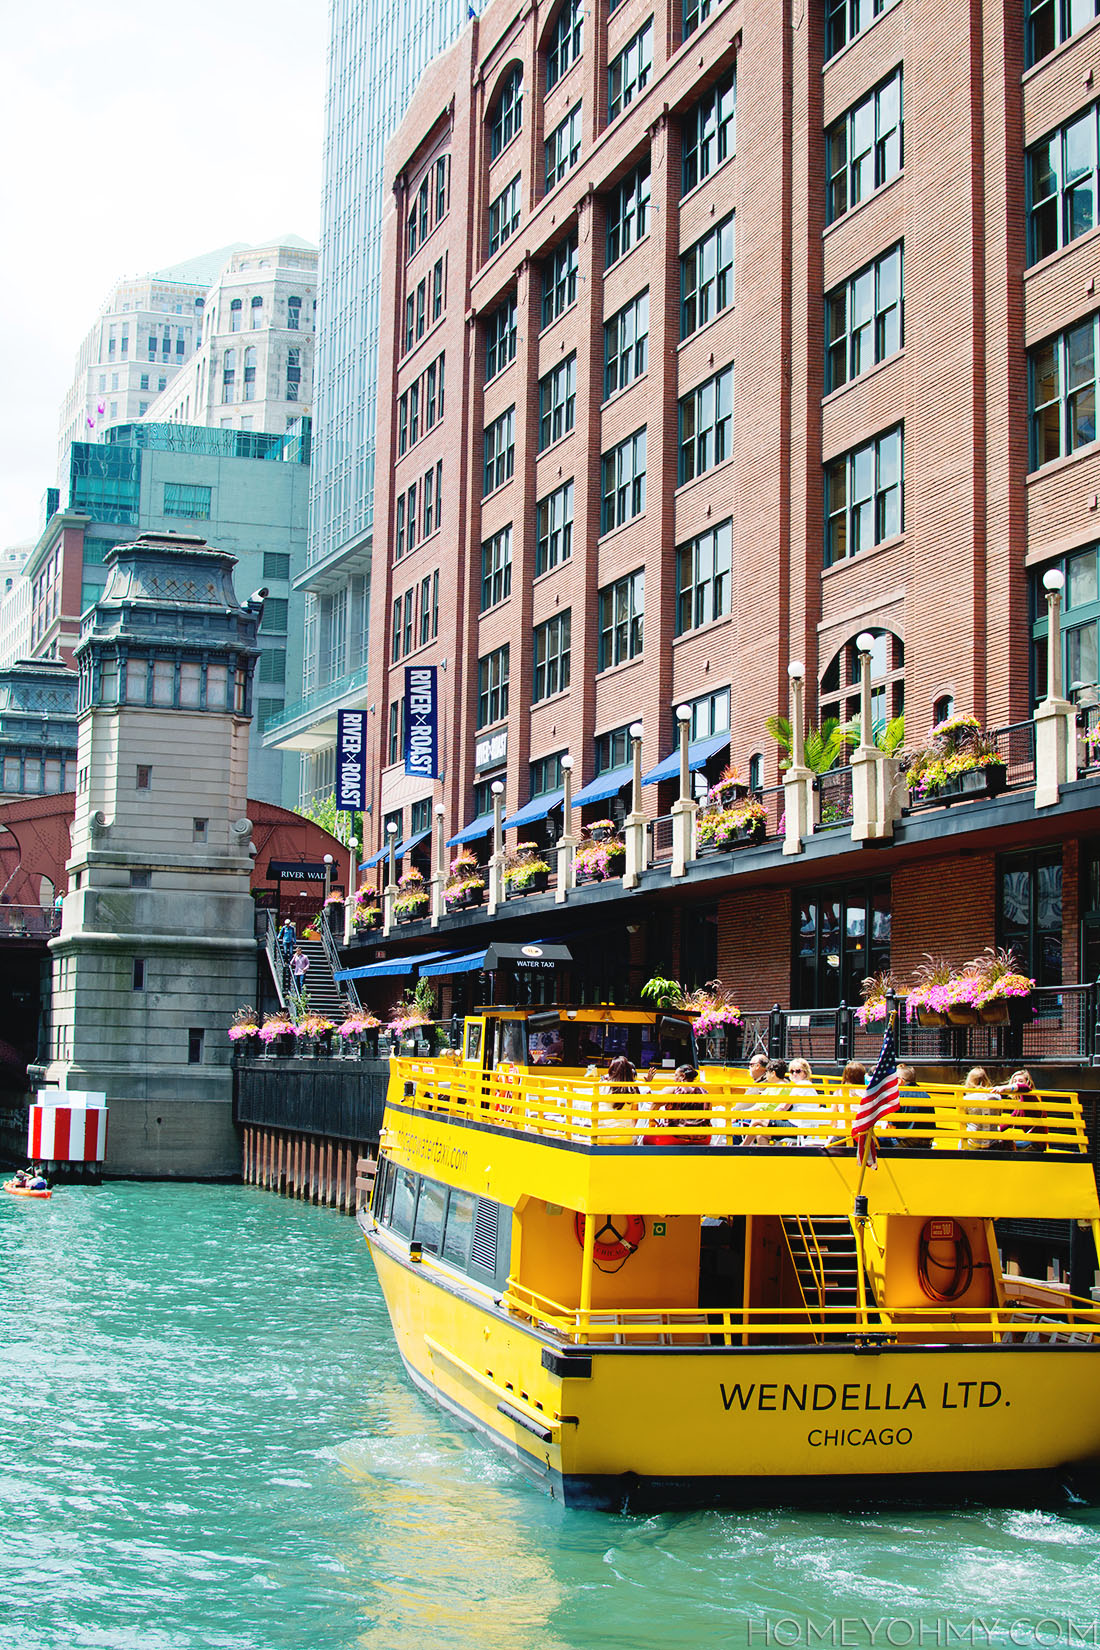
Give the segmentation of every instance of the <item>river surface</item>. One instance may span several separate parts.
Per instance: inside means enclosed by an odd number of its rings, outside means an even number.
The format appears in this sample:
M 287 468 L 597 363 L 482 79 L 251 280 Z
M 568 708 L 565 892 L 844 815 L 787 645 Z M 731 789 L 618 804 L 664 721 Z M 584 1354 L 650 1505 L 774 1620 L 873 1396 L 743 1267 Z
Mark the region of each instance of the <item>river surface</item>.
M 398 1360 L 364 1243 L 351 1219 L 252 1189 L 118 1183 L 99 1188 L 61 1188 L 47 1204 L 0 1198 L 0 1650 L 587 1650 L 711 1650 L 815 1646 L 1100 1646 L 1100 1511 L 1085 1507 L 848 1515 L 788 1511 L 628 1516 L 563 1511 L 492 1450 L 464 1433 L 409 1387 Z

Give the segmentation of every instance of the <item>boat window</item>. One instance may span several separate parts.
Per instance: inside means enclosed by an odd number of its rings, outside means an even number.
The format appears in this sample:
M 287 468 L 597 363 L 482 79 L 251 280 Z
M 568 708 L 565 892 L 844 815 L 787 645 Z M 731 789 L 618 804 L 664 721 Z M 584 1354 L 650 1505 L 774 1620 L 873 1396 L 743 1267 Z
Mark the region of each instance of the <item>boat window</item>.
M 407 1169 L 399 1169 L 396 1173 L 391 1216 L 389 1223 L 396 1232 L 405 1237 L 410 1237 L 412 1233 L 419 1176 Z
M 498 1061 L 504 1061 L 514 1065 L 527 1065 L 525 1022 L 520 1020 L 504 1020 L 499 1023 L 498 1034 Z
M 443 1249 L 443 1257 L 464 1270 L 468 1266 L 474 1221 L 474 1213 L 477 1200 L 474 1195 L 452 1188 L 447 1213 Z
M 413 1237 L 422 1243 L 423 1248 L 436 1254 L 440 1252 L 446 1187 L 435 1181 L 424 1179 L 421 1183 L 419 1198 L 417 1204 Z
M 480 1057 L 483 1025 L 482 1021 L 468 1021 L 466 1025 L 466 1037 L 465 1060 L 470 1061 L 475 1061 Z
M 644 1060 L 646 1064 L 654 1063 L 673 1068 L 683 1064 L 696 1064 L 692 1026 L 689 1022 L 663 1015 L 656 1028 L 657 1046 L 655 1052 Z
M 385 1220 L 385 1208 L 387 1187 L 392 1198 L 392 1186 L 391 1163 L 384 1157 L 380 1157 L 371 1202 L 371 1206 L 376 1218 L 381 1221 Z

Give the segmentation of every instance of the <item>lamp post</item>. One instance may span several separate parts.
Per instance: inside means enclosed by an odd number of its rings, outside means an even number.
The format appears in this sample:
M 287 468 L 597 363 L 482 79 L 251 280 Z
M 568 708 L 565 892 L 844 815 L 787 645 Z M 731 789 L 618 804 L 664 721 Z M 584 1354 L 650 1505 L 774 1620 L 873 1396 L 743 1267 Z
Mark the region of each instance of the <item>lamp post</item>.
M 788 666 L 790 697 L 791 761 L 783 778 L 785 802 L 784 854 L 801 853 L 803 837 L 812 834 L 814 822 L 813 774 L 806 768 L 803 698 L 804 664 L 799 660 L 792 660 Z
M 871 710 L 871 675 L 872 655 L 875 639 L 870 632 L 863 631 L 856 637 L 856 646 L 859 657 L 860 677 L 860 747 L 865 748 L 873 748 L 875 744 Z
M 1047 661 L 1047 699 L 1060 700 L 1063 696 L 1063 678 L 1060 615 L 1064 576 L 1060 569 L 1051 568 L 1044 573 L 1042 582 L 1046 596 L 1048 615 Z
M 386 824 L 388 861 L 388 879 L 383 892 L 383 933 L 388 934 L 393 926 L 394 902 L 396 895 L 396 867 L 395 860 L 396 840 L 398 828 L 396 821 L 390 819 Z
M 691 801 L 690 788 L 690 727 L 692 716 L 691 706 L 679 705 L 675 713 L 678 726 L 680 769 L 680 784 L 679 799 L 682 804 Z
M 791 744 L 792 768 L 804 768 L 805 762 L 803 694 L 804 666 L 800 660 L 794 660 L 788 664 L 788 675 L 790 687 L 790 715 L 792 739 Z
M 563 793 L 563 831 L 557 846 L 557 873 L 555 895 L 555 903 L 564 903 L 569 889 L 575 885 L 575 874 L 573 868 L 573 858 L 575 843 L 572 831 L 573 789 L 573 778 L 574 760 L 570 754 L 561 757 Z
M 324 894 L 321 912 L 317 926 L 324 932 L 329 922 L 329 913 L 328 902 L 331 889 L 331 882 L 334 859 L 332 853 L 327 853 L 323 856 L 324 870 Z M 331 929 L 327 930 L 331 935 Z
M 900 805 L 897 793 L 898 764 L 888 759 L 885 752 L 876 746 L 872 712 L 871 670 L 875 637 L 870 631 L 861 631 L 856 638 L 860 678 L 860 733 L 858 746 L 851 756 L 851 830 L 853 839 L 861 841 L 882 839 L 891 836 Z
M 445 812 L 444 805 L 440 802 L 434 806 L 435 826 L 435 871 L 432 882 L 431 916 L 430 923 L 432 927 L 437 927 L 444 908 L 443 892 L 446 873 L 444 828 L 443 823 Z
M 349 944 L 353 935 L 354 898 L 358 883 L 358 868 L 357 853 L 359 846 L 359 840 L 353 835 L 348 840 L 346 845 L 349 853 L 349 868 L 347 888 L 347 896 L 345 901 L 344 946 Z
M 503 902 L 503 837 L 502 826 L 504 783 L 497 779 L 490 785 L 493 813 L 493 850 L 490 860 L 489 894 L 488 907 L 490 914 Z
M 626 851 L 623 884 L 624 888 L 636 887 L 646 866 L 645 817 L 642 806 L 642 748 L 644 729 L 642 721 L 634 721 L 629 728 L 632 763 L 632 785 L 631 810 L 626 822 L 625 839 Z
M 1047 692 L 1035 711 L 1036 771 L 1035 808 L 1053 806 L 1058 800 L 1061 786 L 1077 779 L 1078 761 L 1075 709 L 1064 697 L 1063 659 L 1061 633 L 1061 609 L 1064 575 L 1058 567 L 1051 567 L 1044 572 L 1042 581 L 1047 600 L 1048 622 L 1047 651 Z
M 698 806 L 690 794 L 690 736 L 692 711 L 689 705 L 681 705 L 676 708 L 679 742 L 680 770 L 679 796 L 672 808 L 672 854 L 671 875 L 676 877 L 685 875 L 688 862 L 696 855 L 696 838 L 695 829 Z

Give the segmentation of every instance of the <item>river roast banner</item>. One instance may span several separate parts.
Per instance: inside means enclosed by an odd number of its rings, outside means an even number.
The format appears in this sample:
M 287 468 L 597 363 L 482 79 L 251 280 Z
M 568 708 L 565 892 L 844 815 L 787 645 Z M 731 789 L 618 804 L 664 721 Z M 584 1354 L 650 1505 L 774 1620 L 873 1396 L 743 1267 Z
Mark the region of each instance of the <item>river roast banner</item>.
M 366 712 L 359 710 L 339 710 L 338 715 L 336 810 L 364 811 L 366 806 L 366 767 L 365 762 Z
M 405 717 L 404 768 L 407 775 L 434 779 L 439 777 L 437 687 L 436 666 L 405 666 Z

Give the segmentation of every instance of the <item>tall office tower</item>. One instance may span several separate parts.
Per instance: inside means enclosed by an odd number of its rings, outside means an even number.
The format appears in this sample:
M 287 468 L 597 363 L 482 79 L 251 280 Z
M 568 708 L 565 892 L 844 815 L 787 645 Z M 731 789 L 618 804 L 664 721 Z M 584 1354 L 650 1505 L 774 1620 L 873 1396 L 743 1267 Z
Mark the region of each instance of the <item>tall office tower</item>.
M 190 358 L 200 340 L 206 293 L 241 242 L 149 274 L 119 280 L 105 301 L 78 352 L 73 378 L 63 403 L 59 423 L 58 476 L 67 478 L 71 443 L 100 437 L 100 432 L 113 425 L 131 423 L 144 416 L 152 402 Z
M 299 585 L 307 594 L 306 658 L 301 699 L 269 731 L 269 741 L 307 754 L 302 764 L 301 799 L 331 794 L 335 769 L 335 710 L 365 692 L 374 477 L 377 343 L 385 185 L 383 152 L 428 64 L 456 38 L 470 15 L 467 0 L 415 0 L 403 5 L 365 0 L 332 0 L 322 206 L 322 244 L 315 381 L 311 519 L 306 572 Z

